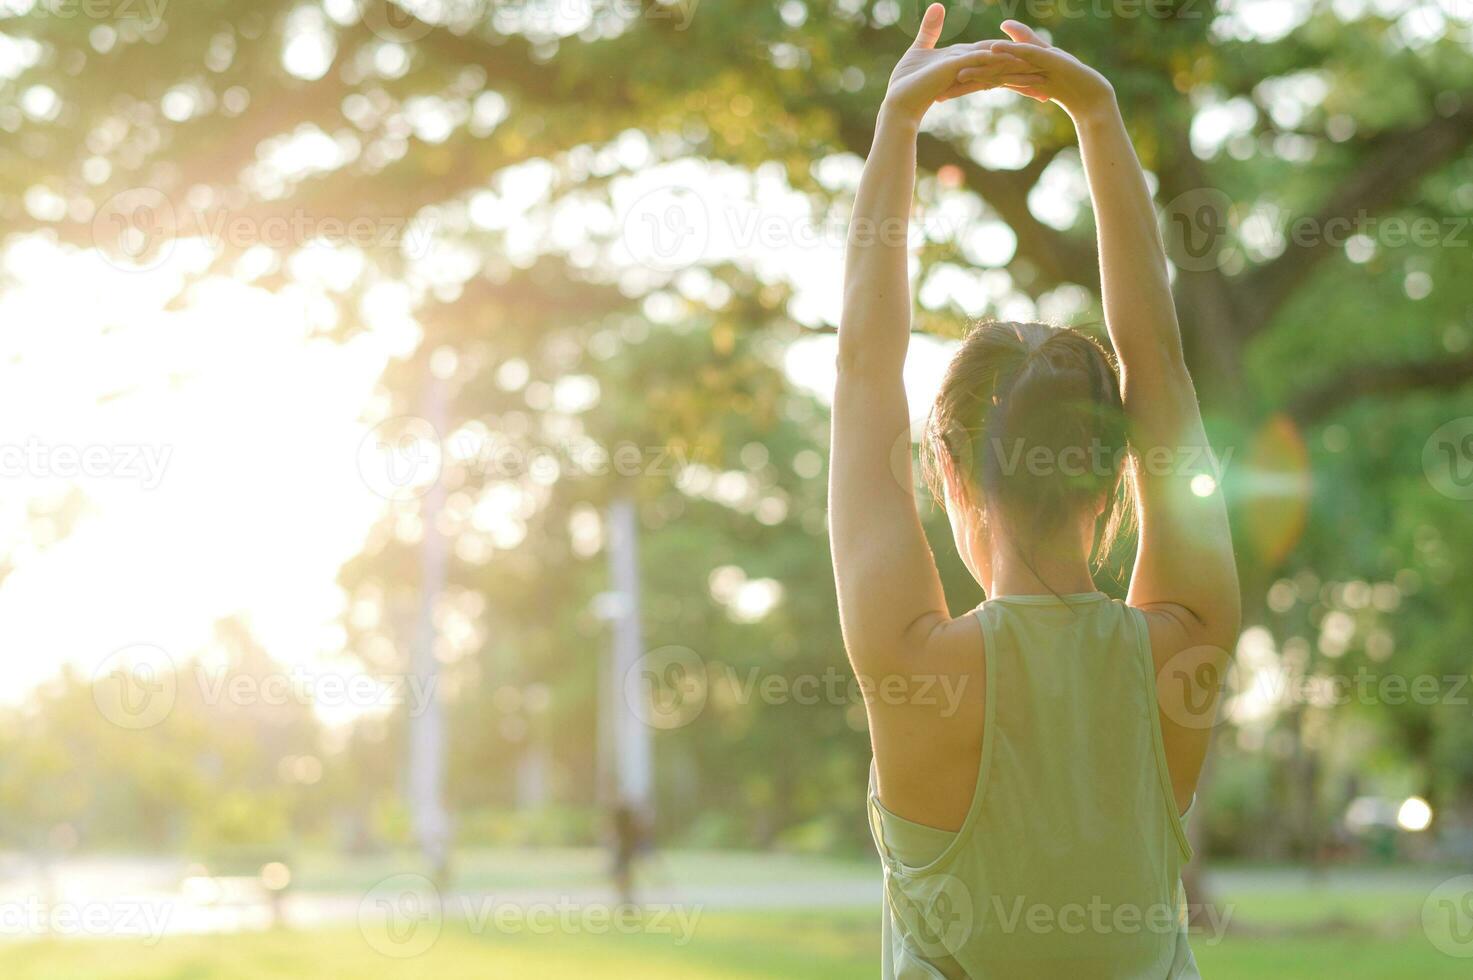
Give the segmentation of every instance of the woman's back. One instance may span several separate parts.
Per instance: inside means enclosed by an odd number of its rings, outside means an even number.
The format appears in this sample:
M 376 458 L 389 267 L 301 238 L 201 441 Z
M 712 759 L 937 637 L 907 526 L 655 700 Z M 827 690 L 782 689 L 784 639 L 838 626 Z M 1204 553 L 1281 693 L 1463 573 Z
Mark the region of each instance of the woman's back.
M 1152 196 L 1110 84 L 1103 76 L 1017 21 L 1003 21 L 1003 38 L 939 46 L 947 12 L 935 2 L 891 76 L 856 192 L 839 329 L 830 462 L 830 542 L 845 650 L 864 687 L 874 759 L 871 814 L 887 863 L 887 970 L 898 976 L 1162 978 L 1196 975 L 1179 917 L 1179 870 L 1188 850 L 1176 810 L 1191 800 L 1208 750 L 1222 682 L 1241 621 L 1239 586 L 1225 501 L 1185 356 Z M 974 615 L 953 619 L 906 466 L 912 426 L 903 370 L 914 314 L 906 240 L 874 229 L 910 227 L 922 120 L 933 104 L 998 86 L 1063 107 L 1074 124 L 1097 230 L 1102 305 L 1111 351 L 1083 330 L 1032 322 L 987 321 L 967 332 L 949 361 L 920 442 L 935 500 L 946 509 L 958 557 L 989 601 Z M 1090 590 L 1132 519 L 1139 531 L 1126 606 Z M 952 683 L 961 715 L 940 713 L 918 686 L 932 676 Z M 880 798 L 895 812 L 930 829 L 879 812 Z
M 985 674 L 982 750 L 972 805 L 959 832 L 951 833 L 913 823 L 886 811 L 871 792 L 871 819 L 886 867 L 886 977 L 933 976 L 1007 977 L 1150 978 L 1195 976 L 1182 918 L 1180 869 L 1191 853 L 1175 805 L 1161 739 L 1151 654 L 1143 615 L 1123 603 L 1092 593 L 1068 596 L 1015 596 L 989 600 L 975 612 L 984 633 L 977 665 Z

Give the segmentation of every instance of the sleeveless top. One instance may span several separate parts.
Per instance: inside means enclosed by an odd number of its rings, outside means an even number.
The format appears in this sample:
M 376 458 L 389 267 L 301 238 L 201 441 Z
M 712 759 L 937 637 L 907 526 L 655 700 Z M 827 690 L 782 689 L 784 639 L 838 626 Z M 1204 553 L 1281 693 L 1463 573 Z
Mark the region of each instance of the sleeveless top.
M 1182 817 L 1176 811 L 1159 722 L 1154 666 L 1142 613 L 1099 592 L 1068 596 L 1010 596 L 988 600 L 974 612 L 982 625 L 985 713 L 979 769 L 972 802 L 961 829 L 953 833 L 911 822 L 886 811 L 877 798 L 872 767 L 868 805 L 871 826 L 884 871 L 883 976 L 886 980 L 969 978 L 1104 980 L 1175 980 L 1200 977 L 1187 938 L 1181 867 L 1192 856 Z

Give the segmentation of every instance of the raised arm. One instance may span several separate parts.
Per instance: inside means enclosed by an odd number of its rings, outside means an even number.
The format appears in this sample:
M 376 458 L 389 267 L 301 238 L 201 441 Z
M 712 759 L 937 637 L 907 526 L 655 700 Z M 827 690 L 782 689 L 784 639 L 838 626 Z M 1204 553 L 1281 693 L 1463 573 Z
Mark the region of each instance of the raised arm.
M 1095 213 L 1106 325 L 1121 364 L 1124 405 L 1130 425 L 1138 479 L 1140 539 L 1128 600 L 1146 611 L 1158 664 L 1169 757 L 1179 796 L 1189 797 L 1206 751 L 1217 684 L 1240 625 L 1239 587 L 1219 472 L 1205 434 L 1194 388 L 1185 364 L 1164 251 L 1150 194 L 1109 83 L 1097 72 L 1044 41 L 1026 26 L 1010 20 L 1003 27 L 1015 43 L 996 46 L 1030 62 L 1046 79 L 1024 94 L 1059 102 L 1074 120 Z M 1181 684 L 1197 685 L 1206 678 L 1208 690 L 1182 691 Z M 1196 713 L 1184 715 L 1184 704 L 1197 705 Z
M 918 36 L 893 73 L 855 200 L 848 241 L 843 312 L 838 337 L 838 375 L 834 399 L 830 473 L 830 532 L 842 626 L 847 648 L 857 670 L 883 665 L 885 658 L 916 648 L 947 616 L 941 582 L 919 520 L 909 466 L 909 413 L 901 375 L 911 328 L 912 307 L 908 263 L 908 228 L 915 179 L 917 134 L 925 112 L 936 102 L 996 86 L 1028 67 L 1016 58 L 992 53 L 993 41 L 938 49 L 945 9 L 934 3 L 926 13 Z M 965 84 L 956 80 L 962 69 L 974 73 Z

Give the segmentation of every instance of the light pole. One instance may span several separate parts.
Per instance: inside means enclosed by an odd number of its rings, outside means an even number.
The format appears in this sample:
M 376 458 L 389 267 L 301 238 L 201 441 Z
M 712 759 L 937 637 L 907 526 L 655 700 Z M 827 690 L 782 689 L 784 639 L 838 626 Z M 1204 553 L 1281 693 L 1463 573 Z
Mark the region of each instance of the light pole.
M 436 526 L 446 498 L 444 479 L 437 478 L 423 497 L 421 514 L 423 530 L 420 552 L 421 581 L 420 600 L 411 653 L 411 671 L 424 699 L 412 705 L 409 720 L 409 754 L 408 793 L 414 836 L 437 884 L 448 882 L 449 866 L 450 826 L 443 800 L 445 757 L 445 723 L 438 688 L 439 667 L 435 654 L 434 607 L 445 586 L 448 542 Z M 426 389 L 425 417 L 438 437 L 442 436 L 448 415 L 446 381 L 431 374 Z
M 631 674 L 639 670 L 644 648 L 640 610 L 640 580 L 638 552 L 638 522 L 636 504 L 630 496 L 618 495 L 608 507 L 607 542 L 611 590 L 598 598 L 598 614 L 612 625 L 612 650 L 604 676 L 604 715 L 598 728 L 604 741 L 599 756 L 604 770 L 602 784 L 612 790 L 614 804 L 630 807 L 647 823 L 653 816 L 653 759 L 650 727 L 630 699 L 643 688 L 629 682 Z

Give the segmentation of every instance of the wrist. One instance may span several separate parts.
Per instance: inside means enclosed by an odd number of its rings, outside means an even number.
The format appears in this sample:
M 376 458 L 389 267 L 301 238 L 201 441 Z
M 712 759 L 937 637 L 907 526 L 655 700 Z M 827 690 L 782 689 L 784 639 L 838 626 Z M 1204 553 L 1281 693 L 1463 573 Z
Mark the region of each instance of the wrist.
M 876 121 L 877 130 L 882 128 L 917 134 L 924 112 L 918 113 L 912 109 L 896 103 L 887 97 L 882 103 Z
M 1120 113 L 1113 86 L 1107 81 L 1101 80 L 1100 86 L 1092 89 L 1083 97 L 1073 100 L 1064 107 L 1078 127 L 1112 121 L 1119 118 Z

